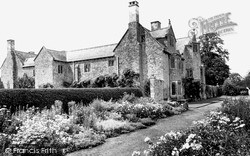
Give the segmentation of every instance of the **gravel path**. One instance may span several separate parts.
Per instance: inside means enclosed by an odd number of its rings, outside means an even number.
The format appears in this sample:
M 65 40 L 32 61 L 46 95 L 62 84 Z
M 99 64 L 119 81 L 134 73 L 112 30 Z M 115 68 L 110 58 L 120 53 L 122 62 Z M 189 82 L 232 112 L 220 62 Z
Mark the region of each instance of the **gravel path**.
M 196 120 L 204 119 L 204 114 L 219 107 L 220 107 L 223 98 L 216 98 L 189 104 L 190 110 L 184 113 L 163 119 L 157 120 L 157 124 L 146 129 L 139 130 L 135 132 L 130 133 L 121 135 L 117 137 L 107 139 L 104 144 L 91 149 L 87 149 L 74 152 L 67 155 L 68 156 L 131 156 L 133 151 L 137 150 L 142 151 L 147 148 L 147 144 L 144 141 L 145 137 L 149 137 L 153 140 L 157 139 L 162 135 L 163 135 L 167 132 L 173 131 L 177 131 L 192 126 L 192 122 Z

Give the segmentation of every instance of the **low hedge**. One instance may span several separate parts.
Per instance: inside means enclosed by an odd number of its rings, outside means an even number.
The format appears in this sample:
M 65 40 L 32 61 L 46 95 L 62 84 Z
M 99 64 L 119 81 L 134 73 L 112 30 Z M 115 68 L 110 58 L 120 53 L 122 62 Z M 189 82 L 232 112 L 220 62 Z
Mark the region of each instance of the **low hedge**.
M 107 101 L 111 99 L 116 100 L 121 99 L 125 92 L 129 94 L 133 93 L 135 96 L 140 97 L 142 96 L 142 93 L 140 89 L 136 88 L 71 88 L 69 89 L 1 89 L 0 92 L 0 107 L 4 105 L 8 108 L 10 108 L 12 113 L 18 108 L 23 108 L 27 106 L 29 107 L 33 106 L 38 107 L 41 109 L 45 107 L 50 107 L 57 100 L 59 100 L 63 102 L 63 107 L 66 112 L 68 111 L 67 104 L 69 101 L 81 102 L 86 105 L 87 105 L 93 101 L 93 100 L 98 98 Z

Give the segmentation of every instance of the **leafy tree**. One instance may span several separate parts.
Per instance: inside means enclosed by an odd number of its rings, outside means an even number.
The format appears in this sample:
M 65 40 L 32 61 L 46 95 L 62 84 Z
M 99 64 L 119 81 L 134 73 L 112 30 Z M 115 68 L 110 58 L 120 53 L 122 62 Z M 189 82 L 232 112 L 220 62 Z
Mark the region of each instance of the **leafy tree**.
M 132 87 L 139 86 L 138 82 L 139 80 L 139 74 L 134 72 L 134 71 L 130 69 L 126 69 L 123 71 L 123 75 L 117 80 L 119 88 L 120 87 Z
M 34 88 L 35 86 L 35 79 L 31 77 L 28 77 L 26 73 L 25 72 L 22 78 L 18 78 L 17 83 L 17 87 L 20 88 Z
M 205 75 L 207 84 L 212 85 L 218 85 L 216 84 L 222 85 L 225 79 L 229 77 L 229 67 L 226 63 L 226 60 L 230 59 L 229 58 L 229 54 L 227 50 L 223 49 L 223 41 L 219 36 L 217 33 L 209 33 L 201 36 L 199 41 L 201 45 L 201 60 L 205 67 Z
M 243 77 L 238 73 L 231 73 L 228 78 L 232 83 L 239 85 L 241 85 L 242 80 L 243 82 Z
M 244 78 L 239 84 L 240 86 L 245 87 L 249 87 L 250 89 L 250 71 L 245 78 L 244 76 Z
M 212 52 L 213 53 L 218 54 L 221 58 L 229 60 L 229 54 L 228 50 L 224 49 L 223 48 L 224 42 L 220 37 L 218 33 L 208 33 L 201 36 L 199 41 L 201 46 L 201 56 L 202 58 L 207 56 L 208 54 Z
M 3 82 L 2 81 L 0 77 L 0 89 L 4 88 Z
M 182 81 L 185 92 L 185 93 L 184 97 L 191 100 L 192 101 L 194 101 L 201 98 L 200 96 L 201 90 L 201 88 L 202 90 L 201 85 L 199 81 L 194 81 L 194 79 L 192 78 L 183 78 Z

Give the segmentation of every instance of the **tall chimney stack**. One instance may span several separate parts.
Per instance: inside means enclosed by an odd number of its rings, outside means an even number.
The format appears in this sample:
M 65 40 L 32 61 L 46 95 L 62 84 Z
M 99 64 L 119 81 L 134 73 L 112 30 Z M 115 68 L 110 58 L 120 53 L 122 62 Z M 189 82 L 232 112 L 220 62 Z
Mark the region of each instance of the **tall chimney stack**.
M 11 39 L 10 39 L 8 40 L 7 41 L 7 52 L 13 52 L 15 49 L 15 41 Z
M 136 22 L 140 23 L 139 22 L 139 3 L 135 0 L 130 2 L 129 3 L 129 23 Z

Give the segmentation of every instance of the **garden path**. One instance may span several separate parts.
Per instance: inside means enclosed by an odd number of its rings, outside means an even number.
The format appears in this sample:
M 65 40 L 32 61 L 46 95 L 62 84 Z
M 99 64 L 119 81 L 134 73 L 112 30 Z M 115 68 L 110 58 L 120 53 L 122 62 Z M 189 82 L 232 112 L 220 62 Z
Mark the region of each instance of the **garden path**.
M 146 129 L 139 130 L 131 133 L 121 135 L 117 137 L 107 139 L 104 144 L 91 149 L 87 149 L 74 152 L 67 155 L 68 156 L 131 156 L 134 151 L 142 151 L 147 148 L 147 144 L 144 141 L 145 137 L 150 137 L 153 141 L 158 140 L 158 138 L 168 132 L 181 130 L 192 126 L 194 121 L 199 120 L 205 118 L 205 114 L 212 110 L 214 110 L 221 106 L 222 100 L 225 98 L 221 97 L 219 98 L 215 98 L 189 104 L 190 110 L 179 115 L 172 116 L 167 118 L 158 120 L 156 125 L 149 127 Z

